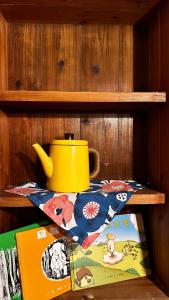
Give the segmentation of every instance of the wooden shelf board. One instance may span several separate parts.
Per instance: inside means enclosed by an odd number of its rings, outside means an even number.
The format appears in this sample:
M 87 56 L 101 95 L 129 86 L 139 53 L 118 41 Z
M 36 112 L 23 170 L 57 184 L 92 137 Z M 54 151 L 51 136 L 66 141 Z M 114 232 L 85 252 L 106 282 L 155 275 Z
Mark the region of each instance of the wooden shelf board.
M 125 281 L 106 285 L 101 286 L 77 291 L 75 292 L 68 292 L 58 297 L 53 299 L 62 300 L 69 300 L 74 299 L 72 300 L 87 299 L 95 299 L 100 300 L 104 299 L 111 300 L 125 300 L 129 299 L 150 300 L 154 299 L 158 300 L 162 300 L 169 299 L 152 281 L 150 278 L 146 277 L 142 278 L 139 278 Z
M 145 188 L 145 189 L 137 191 L 133 196 L 129 199 L 128 204 L 133 205 L 137 205 L 154 204 L 164 204 L 165 202 L 165 194 L 151 189 Z
M 130 102 L 139 103 L 158 103 L 166 101 L 166 93 L 162 92 L 73 92 L 51 91 L 0 91 L 0 104 L 3 104 L 5 102 L 16 102 L 14 101 L 21 102 L 40 102 L 40 103 L 44 102 L 51 103 L 49 102 L 68 103 L 86 103 L 84 102 L 91 103 L 117 103 L 122 102 L 126 103 Z
M 139 205 L 158 204 L 164 204 L 165 202 L 165 194 L 163 193 L 157 192 L 153 190 L 145 188 L 145 189 L 139 191 L 134 194 L 128 202 L 129 205 Z M 33 207 L 34 205 L 28 198 L 23 196 L 19 196 L 14 194 L 7 193 L 2 191 L 0 194 L 0 207 Z

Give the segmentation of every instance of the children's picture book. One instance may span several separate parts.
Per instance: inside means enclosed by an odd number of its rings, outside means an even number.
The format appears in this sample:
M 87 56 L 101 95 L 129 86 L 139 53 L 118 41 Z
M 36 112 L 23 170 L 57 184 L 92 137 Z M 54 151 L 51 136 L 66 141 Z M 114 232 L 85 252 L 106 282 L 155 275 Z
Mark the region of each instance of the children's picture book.
M 35 300 L 39 299 L 44 300 L 48 300 L 53 298 L 70 290 L 71 289 L 70 272 L 70 266 L 68 246 L 69 244 L 68 240 L 63 234 L 58 231 L 58 226 L 55 224 L 46 226 L 30 230 L 26 232 L 17 233 L 16 235 L 21 279 L 23 298 L 25 300 Z
M 15 236 L 17 232 L 27 231 L 28 230 L 39 227 L 43 225 L 49 224 L 49 220 L 44 220 L 44 221 L 37 223 L 36 223 L 10 231 L 0 234 L 0 300 L 21 300 L 21 288 L 19 271 L 18 264 L 18 258 L 16 246 L 16 241 Z
M 136 278 L 148 275 L 151 273 L 150 268 L 147 248 L 144 227 L 142 217 L 140 214 L 126 214 L 122 215 L 116 215 L 113 220 L 91 246 L 86 250 L 76 243 L 71 244 L 70 258 L 72 290 L 78 290 L 84 288 L 88 288 Z

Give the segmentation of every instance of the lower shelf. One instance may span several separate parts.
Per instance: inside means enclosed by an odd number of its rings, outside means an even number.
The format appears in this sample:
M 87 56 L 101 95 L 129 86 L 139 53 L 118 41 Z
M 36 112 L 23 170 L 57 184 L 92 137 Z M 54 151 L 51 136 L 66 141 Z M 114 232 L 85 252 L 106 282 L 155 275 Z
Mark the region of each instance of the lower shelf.
M 106 300 L 123 300 L 121 299 L 135 300 L 139 299 L 140 300 L 144 300 L 148 299 L 161 300 L 169 299 L 169 297 L 164 294 L 149 278 L 145 277 L 145 278 L 132 279 L 132 280 L 101 286 L 94 288 L 87 289 L 74 292 L 68 292 L 65 294 L 58 297 L 57 296 L 57 300 L 91 300 L 89 299 Z
M 158 192 L 151 189 L 145 188 L 145 189 L 137 191 L 135 194 L 133 194 L 127 204 L 132 205 L 139 205 L 158 204 L 164 204 L 165 202 L 165 194 L 163 193 Z M 1 192 L 0 195 L 0 207 L 33 207 L 34 205 L 27 197 L 19 196 L 17 195 L 4 192 Z

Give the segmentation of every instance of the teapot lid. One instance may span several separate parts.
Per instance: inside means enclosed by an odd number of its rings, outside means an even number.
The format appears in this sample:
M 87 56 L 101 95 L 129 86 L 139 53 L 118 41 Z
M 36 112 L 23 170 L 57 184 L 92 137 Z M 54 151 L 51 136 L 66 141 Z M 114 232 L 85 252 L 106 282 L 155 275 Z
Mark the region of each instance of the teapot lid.
M 84 140 L 52 140 L 51 145 L 63 145 L 67 146 L 65 145 L 70 146 L 88 146 L 88 141 Z
M 74 134 L 72 133 L 65 133 L 64 136 L 65 134 L 65 139 L 63 140 L 53 140 L 51 143 L 51 145 L 61 145 L 76 146 L 86 146 L 88 145 L 88 141 L 84 140 L 74 140 Z

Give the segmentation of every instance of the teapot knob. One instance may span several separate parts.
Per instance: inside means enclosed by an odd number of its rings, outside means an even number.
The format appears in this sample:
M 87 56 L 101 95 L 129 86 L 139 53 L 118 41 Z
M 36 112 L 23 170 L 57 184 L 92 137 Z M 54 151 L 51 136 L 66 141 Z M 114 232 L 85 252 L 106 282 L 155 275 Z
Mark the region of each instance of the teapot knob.
M 66 140 L 74 140 L 74 133 L 65 133 L 64 135 Z

